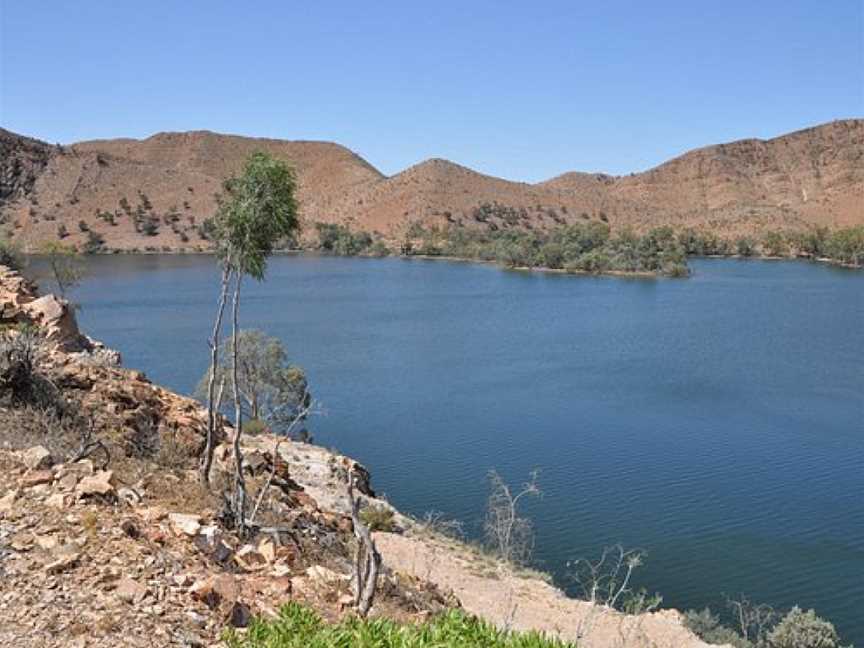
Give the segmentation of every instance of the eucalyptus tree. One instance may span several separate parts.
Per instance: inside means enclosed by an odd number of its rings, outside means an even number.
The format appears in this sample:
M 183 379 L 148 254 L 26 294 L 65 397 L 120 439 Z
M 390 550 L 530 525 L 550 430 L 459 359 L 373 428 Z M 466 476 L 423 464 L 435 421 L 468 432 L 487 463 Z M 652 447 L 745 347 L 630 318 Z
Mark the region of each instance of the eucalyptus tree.
M 296 180 L 292 169 L 285 163 L 259 150 L 249 156 L 240 175 L 228 178 L 223 185 L 224 192 L 212 225 L 212 235 L 222 272 L 221 286 L 216 318 L 211 339 L 211 371 L 208 388 L 208 419 L 207 442 L 202 463 L 202 480 L 208 483 L 212 460 L 217 413 L 216 385 L 220 333 L 229 290 L 233 282 L 231 311 L 232 323 L 231 348 L 231 382 L 234 410 L 234 428 L 233 451 L 235 464 L 233 510 L 235 521 L 242 533 L 245 527 L 246 493 L 240 440 L 242 435 L 243 411 L 238 376 L 239 340 L 239 313 L 242 283 L 245 275 L 259 281 L 264 279 L 268 260 L 279 241 L 293 236 L 299 227 L 297 202 L 295 198 Z
M 254 421 L 281 434 L 290 436 L 302 422 L 312 405 L 312 399 L 303 367 L 289 362 L 287 354 L 281 341 L 260 331 L 244 329 L 239 332 L 239 358 L 238 363 L 239 389 L 242 399 L 243 414 L 248 433 L 249 423 Z M 216 370 L 216 382 L 233 392 L 233 362 L 223 355 Z M 195 391 L 195 397 L 206 402 L 212 367 L 208 369 Z

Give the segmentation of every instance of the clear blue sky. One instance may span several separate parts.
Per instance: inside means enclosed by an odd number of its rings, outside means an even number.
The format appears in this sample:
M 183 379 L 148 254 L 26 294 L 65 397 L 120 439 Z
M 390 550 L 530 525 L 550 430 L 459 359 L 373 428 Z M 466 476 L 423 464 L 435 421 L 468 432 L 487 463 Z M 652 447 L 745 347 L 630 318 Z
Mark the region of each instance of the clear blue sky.
M 495 175 L 534 182 L 571 169 L 623 173 L 645 169 L 693 147 L 747 137 L 769 137 L 826 121 L 864 115 L 863 0 L 674 1 L 485 1 L 256 2 L 179 0 L 168 2 L 1 0 L 0 126 L 53 142 L 121 136 L 144 137 L 159 131 L 200 129 L 280 138 L 334 140 L 355 150 L 387 174 L 430 157 L 444 157 Z

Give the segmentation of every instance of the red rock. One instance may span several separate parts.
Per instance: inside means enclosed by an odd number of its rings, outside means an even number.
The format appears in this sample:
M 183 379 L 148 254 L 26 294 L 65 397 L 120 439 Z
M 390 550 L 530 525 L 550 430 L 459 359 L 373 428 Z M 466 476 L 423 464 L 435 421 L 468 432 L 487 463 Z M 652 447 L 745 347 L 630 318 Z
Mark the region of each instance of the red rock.
M 53 480 L 53 472 L 49 469 L 44 469 L 42 470 L 30 471 L 21 479 L 20 484 L 23 488 L 29 488 L 43 484 L 50 484 Z

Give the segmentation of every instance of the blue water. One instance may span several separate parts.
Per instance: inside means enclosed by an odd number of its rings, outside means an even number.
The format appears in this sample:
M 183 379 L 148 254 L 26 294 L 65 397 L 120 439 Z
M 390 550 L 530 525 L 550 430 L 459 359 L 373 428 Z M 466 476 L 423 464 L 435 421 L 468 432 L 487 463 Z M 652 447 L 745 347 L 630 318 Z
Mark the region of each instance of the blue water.
M 318 442 L 354 456 L 372 468 L 374 484 L 401 509 L 419 515 L 432 509 L 464 521 L 470 533 L 479 533 L 487 493 L 485 475 L 492 467 L 514 483 L 538 467 L 544 496 L 528 506 L 537 530 L 536 562 L 566 586 L 565 562 L 619 541 L 648 551 L 638 583 L 664 594 L 664 605 L 679 607 L 722 606 L 722 596 L 742 594 L 778 606 L 804 605 L 833 620 L 848 641 L 864 644 L 864 273 L 805 263 L 697 259 L 688 280 L 640 280 L 515 273 L 478 265 L 427 261 L 284 257 L 273 259 L 266 284 L 247 284 L 241 323 L 282 337 L 292 358 L 307 368 L 314 393 L 327 412 L 310 424 Z M 77 292 L 84 329 L 122 352 L 126 364 L 177 390 L 189 392 L 207 367 L 206 337 L 213 317 L 218 276 L 208 257 L 96 257 L 89 280 Z

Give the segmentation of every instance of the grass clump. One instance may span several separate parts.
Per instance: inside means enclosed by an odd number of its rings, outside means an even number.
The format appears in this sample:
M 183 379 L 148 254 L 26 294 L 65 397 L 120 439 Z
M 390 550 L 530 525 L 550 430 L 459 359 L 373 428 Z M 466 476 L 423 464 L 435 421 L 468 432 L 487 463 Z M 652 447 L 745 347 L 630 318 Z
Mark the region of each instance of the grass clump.
M 224 639 L 230 648 L 350 648 L 363 646 L 381 648 L 576 648 L 574 644 L 547 637 L 537 632 L 520 633 L 504 631 L 461 611 L 450 611 L 427 623 L 416 625 L 399 623 L 385 619 L 361 620 L 354 618 L 347 619 L 336 625 L 327 625 L 315 612 L 293 602 L 283 607 L 278 618 L 271 621 L 255 621 L 244 637 L 230 630 Z

